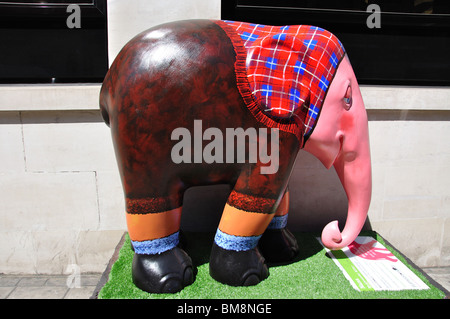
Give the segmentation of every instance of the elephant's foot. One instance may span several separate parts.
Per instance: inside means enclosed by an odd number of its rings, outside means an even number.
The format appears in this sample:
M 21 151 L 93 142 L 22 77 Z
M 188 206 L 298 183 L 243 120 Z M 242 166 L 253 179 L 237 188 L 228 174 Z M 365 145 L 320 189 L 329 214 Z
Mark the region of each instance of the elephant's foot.
M 154 293 L 174 293 L 193 283 L 194 275 L 192 261 L 185 251 L 178 247 L 176 247 L 163 253 L 153 255 L 135 254 L 133 259 L 132 268 L 132 278 L 135 285 L 139 288 L 147 292 Z
M 272 262 L 284 262 L 292 260 L 299 252 L 299 247 L 296 239 L 294 235 L 286 228 L 280 229 L 267 229 L 259 241 L 259 248 L 262 254 L 267 261 Z
M 251 286 L 257 284 L 269 276 L 269 271 L 264 259 L 257 248 L 245 251 L 241 251 L 227 250 L 220 247 L 214 242 L 211 253 L 209 268 L 211 277 L 222 283 L 233 286 Z

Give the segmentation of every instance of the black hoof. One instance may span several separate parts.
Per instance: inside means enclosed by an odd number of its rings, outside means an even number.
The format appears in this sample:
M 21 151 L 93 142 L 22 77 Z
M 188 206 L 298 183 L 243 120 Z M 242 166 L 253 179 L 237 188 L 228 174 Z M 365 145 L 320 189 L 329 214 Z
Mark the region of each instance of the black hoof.
M 269 271 L 264 259 L 257 248 L 246 251 L 238 251 L 226 250 L 213 243 L 209 265 L 211 277 L 222 283 L 233 286 L 251 286 L 257 284 L 269 276 Z
M 192 261 L 185 251 L 177 247 L 160 254 L 152 255 L 135 254 L 133 258 L 132 269 L 132 278 L 135 285 L 139 288 L 150 293 L 175 293 L 182 290 L 185 287 L 193 283 L 194 275 Z
M 285 262 L 290 261 L 296 257 L 299 252 L 299 247 L 296 239 L 292 233 L 285 228 L 281 229 L 267 229 L 259 241 L 259 248 L 261 252 L 265 259 L 269 262 Z

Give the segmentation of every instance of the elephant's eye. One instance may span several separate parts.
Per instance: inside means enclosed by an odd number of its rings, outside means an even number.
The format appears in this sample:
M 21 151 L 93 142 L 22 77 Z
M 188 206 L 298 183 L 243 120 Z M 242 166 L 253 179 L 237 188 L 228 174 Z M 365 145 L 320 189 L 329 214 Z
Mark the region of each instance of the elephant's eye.
M 352 104 L 352 93 L 351 86 L 348 86 L 348 87 L 345 94 L 344 98 L 344 102 L 346 110 L 349 110 L 351 108 Z

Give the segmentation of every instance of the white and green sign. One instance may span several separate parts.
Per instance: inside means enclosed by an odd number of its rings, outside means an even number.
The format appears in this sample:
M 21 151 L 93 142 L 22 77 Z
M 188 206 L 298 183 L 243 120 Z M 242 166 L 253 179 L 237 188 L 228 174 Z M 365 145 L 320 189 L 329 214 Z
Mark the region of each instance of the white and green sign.
M 429 287 L 385 247 L 373 238 L 368 236 L 358 236 L 355 241 L 342 250 L 332 251 L 326 249 L 328 254 L 342 271 L 345 276 L 356 290 L 360 291 L 401 290 L 407 290 L 416 289 L 418 290 L 429 289 Z

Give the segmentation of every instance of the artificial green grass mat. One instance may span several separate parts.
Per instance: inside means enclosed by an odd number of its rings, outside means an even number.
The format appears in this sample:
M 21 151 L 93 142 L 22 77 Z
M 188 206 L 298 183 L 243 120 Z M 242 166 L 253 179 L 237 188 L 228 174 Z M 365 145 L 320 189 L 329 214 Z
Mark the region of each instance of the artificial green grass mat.
M 108 281 L 100 291 L 98 297 L 100 299 L 154 299 L 169 298 L 192 299 L 353 299 L 441 299 L 445 297 L 445 293 L 431 284 L 420 271 L 409 265 L 402 255 L 386 244 L 380 236 L 374 232 L 364 232 L 360 235 L 372 236 L 387 248 L 429 286 L 430 290 L 376 291 L 360 292 L 354 289 L 320 244 L 316 239 L 317 234 L 305 233 L 294 233 L 301 248 L 300 253 L 293 261 L 283 264 L 268 264 L 270 276 L 256 286 L 246 287 L 233 287 L 222 284 L 211 278 L 209 274 L 209 256 L 214 234 L 208 233 L 185 233 L 187 243 L 186 252 L 190 255 L 197 270 L 194 283 L 175 294 L 152 294 L 145 292 L 134 286 L 131 276 L 131 269 L 133 253 L 128 235 L 127 235 L 116 262 L 112 266 Z

